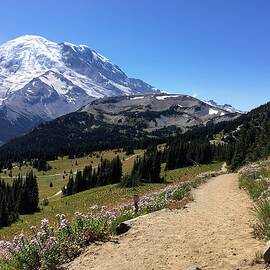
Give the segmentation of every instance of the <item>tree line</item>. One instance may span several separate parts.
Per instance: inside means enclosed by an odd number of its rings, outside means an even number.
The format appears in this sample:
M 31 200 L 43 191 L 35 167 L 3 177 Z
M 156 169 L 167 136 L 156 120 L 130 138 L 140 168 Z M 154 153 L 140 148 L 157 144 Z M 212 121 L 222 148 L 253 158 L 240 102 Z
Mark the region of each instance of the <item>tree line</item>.
M 68 196 L 80 192 L 99 186 L 103 186 L 105 185 L 112 184 L 120 182 L 122 175 L 122 163 L 118 155 L 117 157 L 110 161 L 106 159 L 101 159 L 101 161 L 97 168 L 93 168 L 90 164 L 84 167 L 83 171 L 78 170 L 75 176 L 71 173 L 69 180 L 66 186 L 62 188 L 62 192 L 64 196 Z
M 193 141 L 181 141 L 175 142 L 168 144 L 163 154 L 163 160 L 166 164 L 165 167 L 166 170 L 172 170 L 178 168 L 186 167 L 194 165 L 208 164 L 214 161 L 229 161 L 232 157 L 234 148 L 233 145 L 224 143 L 222 144 L 212 144 L 206 140 L 195 140 Z
M 33 159 L 54 160 L 61 156 L 73 156 L 80 157 L 95 151 L 101 151 L 120 148 L 141 149 L 145 148 L 152 143 L 164 143 L 168 135 L 163 133 L 154 135 L 143 130 L 135 126 L 120 125 L 108 124 L 102 121 L 97 120 L 90 114 L 82 112 L 80 113 L 72 113 L 58 118 L 52 121 L 41 124 L 31 132 L 18 138 L 14 139 L 0 147 L 0 152 L 2 167 L 5 168 L 9 162 L 17 162 L 22 163 Z M 96 126 L 96 128 L 91 127 Z
M 34 159 L 31 164 L 32 164 L 32 167 L 37 169 L 39 171 L 47 171 L 51 169 L 52 168 L 48 162 L 46 160 L 42 159 Z
M 199 164 L 206 164 L 212 161 L 214 156 L 210 143 L 206 141 L 199 141 L 185 142 L 179 141 L 181 142 L 169 144 L 164 152 L 166 163 L 166 169 L 169 170 Z
M 143 157 L 139 157 L 135 160 L 132 168 L 131 173 L 123 176 L 122 166 L 122 162 L 118 156 L 111 161 L 102 158 L 100 163 L 96 169 L 89 165 L 84 167 L 83 171 L 78 170 L 74 177 L 73 172 L 70 176 L 67 184 L 62 190 L 63 195 L 67 196 L 99 186 L 101 186 L 118 183 L 123 187 L 132 187 L 137 186 L 143 183 L 161 183 L 165 181 L 160 175 L 161 170 L 162 156 L 162 152 L 157 150 L 156 145 L 149 147 L 144 154 Z

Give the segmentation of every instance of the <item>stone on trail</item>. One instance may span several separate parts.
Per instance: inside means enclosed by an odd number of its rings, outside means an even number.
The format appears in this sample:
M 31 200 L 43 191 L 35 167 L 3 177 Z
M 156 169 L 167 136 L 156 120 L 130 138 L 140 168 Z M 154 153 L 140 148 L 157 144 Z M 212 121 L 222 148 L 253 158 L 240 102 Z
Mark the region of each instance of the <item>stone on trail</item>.
M 187 269 L 188 270 L 202 270 L 202 269 L 196 266 L 193 266 Z
M 123 222 L 119 224 L 116 228 L 116 234 L 119 235 L 120 235 L 127 232 L 131 227 L 131 222 L 129 221 L 125 221 L 127 222 Z
M 267 244 L 267 245 L 263 253 L 263 258 L 265 262 L 266 263 L 270 263 L 270 240 Z

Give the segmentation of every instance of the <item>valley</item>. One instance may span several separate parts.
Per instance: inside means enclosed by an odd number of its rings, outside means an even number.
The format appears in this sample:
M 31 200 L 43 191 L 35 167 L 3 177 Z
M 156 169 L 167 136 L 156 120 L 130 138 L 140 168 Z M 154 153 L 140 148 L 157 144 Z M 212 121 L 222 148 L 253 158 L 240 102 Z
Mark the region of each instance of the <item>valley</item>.
M 104 98 L 92 102 L 78 111 L 40 125 L 27 135 L 18 138 L 0 147 L 1 161 L 1 185 L 3 189 L 0 193 L 1 214 L 8 222 L 2 223 L 0 249 L 0 255 L 10 257 L 12 260 L 0 259 L 0 267 L 7 269 L 33 269 L 35 264 L 44 264 L 46 269 L 50 269 L 50 263 L 58 267 L 63 264 L 71 262 L 80 255 L 84 256 L 83 250 L 97 241 L 109 241 L 115 237 L 122 222 L 155 212 L 161 219 L 170 220 L 169 226 L 175 227 L 178 217 L 177 211 L 183 211 L 195 198 L 200 213 L 206 212 L 206 216 L 200 215 L 203 223 L 207 215 L 212 220 L 223 215 L 223 207 L 233 208 L 239 203 L 243 202 L 236 187 L 237 175 L 216 176 L 224 173 L 225 161 L 229 170 L 236 171 L 248 162 L 266 158 L 269 154 L 269 102 L 245 114 L 227 112 L 185 95 L 152 94 L 141 96 Z M 215 237 L 227 237 L 233 227 L 229 219 L 225 219 Z M 184 126 L 181 118 L 190 111 L 190 117 L 199 121 L 195 126 Z M 210 187 L 210 191 L 205 191 L 202 201 L 192 194 L 201 185 Z M 24 253 L 32 257 L 31 261 L 24 262 L 24 256 L 12 256 L 12 250 L 16 249 L 20 246 L 18 254 Z M 35 207 L 28 214 L 27 200 L 38 199 Z M 233 201 L 220 205 L 219 198 L 227 199 L 230 193 L 236 195 Z M 242 235 L 234 234 L 235 249 L 244 250 L 238 243 Z M 49 242 L 51 246 L 52 257 L 46 257 L 43 253 Z M 186 232 L 179 229 L 179 233 L 197 235 L 192 225 Z M 208 203 L 205 199 L 212 192 L 217 192 L 217 197 L 211 197 L 210 211 Z M 173 212 L 173 218 L 162 215 L 162 208 Z M 228 259 L 234 265 L 239 265 L 242 257 L 232 260 L 229 254 Z M 202 260 L 198 259 L 193 262 L 205 264 L 208 257 L 206 253 Z M 71 267 L 77 267 L 77 263 L 84 265 L 84 260 L 80 257 Z M 184 266 L 194 261 L 182 259 L 180 265 Z M 223 191 L 216 179 L 223 179 L 224 189 Z M 247 242 L 255 240 L 248 234 L 244 234 Z M 256 250 L 255 245 L 246 254 L 253 254 Z M 135 205 L 135 197 L 139 199 L 139 205 L 137 211 Z M 255 191 L 265 192 L 263 188 L 255 186 Z M 259 261 L 262 255 L 254 255 L 254 261 Z M 263 187 L 268 188 L 268 181 L 263 179 Z M 245 202 L 240 214 L 247 212 Z M 245 269 L 249 269 L 251 262 L 245 262 Z M 205 238 L 196 237 L 196 241 L 205 241 Z M 213 222 L 208 224 L 209 228 L 217 225 Z M 188 247 L 193 246 L 194 242 L 187 242 Z M 236 212 L 233 221 L 240 216 Z M 254 269 L 260 269 L 256 262 Z M 165 122 L 173 124 L 167 127 Z M 244 224 L 239 220 L 240 228 Z M 209 215 L 212 210 L 215 216 Z M 85 260 L 93 260 L 91 256 Z M 118 266 L 112 264 L 113 269 Z M 247 220 L 251 218 L 246 214 Z M 188 252 L 187 256 L 192 257 Z

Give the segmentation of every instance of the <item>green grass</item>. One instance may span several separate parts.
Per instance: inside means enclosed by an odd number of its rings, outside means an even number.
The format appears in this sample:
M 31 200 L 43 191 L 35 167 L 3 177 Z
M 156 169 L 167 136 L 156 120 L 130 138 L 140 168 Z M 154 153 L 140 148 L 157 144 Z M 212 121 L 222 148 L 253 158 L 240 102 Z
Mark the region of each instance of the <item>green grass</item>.
M 270 240 L 270 194 L 268 190 L 268 183 L 267 179 L 269 178 L 270 174 L 270 169 L 264 168 L 255 173 L 249 174 L 244 174 L 239 177 L 239 187 L 245 189 L 253 200 L 256 202 L 254 209 L 255 217 L 256 215 L 257 220 L 256 224 L 253 225 L 254 233 L 257 238 L 262 239 Z
M 51 165 L 52 169 L 46 172 L 40 171 L 42 172 L 38 172 L 35 168 L 34 171 L 37 176 L 39 176 L 44 177 L 55 174 L 60 174 L 62 175 L 65 171 L 69 173 L 71 169 L 72 170 L 74 171 L 78 169 L 83 169 L 85 165 L 93 164 L 92 165 L 92 166 L 96 166 L 98 165 L 100 161 L 100 156 L 104 159 L 110 159 L 110 160 L 117 155 L 121 158 L 126 158 L 127 157 L 125 153 L 126 152 L 121 152 L 117 153 L 113 150 L 108 151 L 95 152 L 92 156 L 87 156 L 79 158 L 73 159 L 68 159 L 66 156 L 62 158 L 58 158 L 57 160 L 49 161 L 50 166 Z M 29 165 L 26 166 L 22 166 L 20 170 L 19 167 L 15 166 L 12 170 L 13 177 L 20 173 L 24 175 L 33 168 Z M 8 175 L 8 171 L 5 175 L 5 173 L 0 174 L 1 177 L 7 177 Z M 143 151 L 141 150 L 137 150 L 137 153 Z M 76 164 L 77 161 L 77 166 Z
M 165 178 L 168 182 L 174 182 L 183 181 L 181 182 L 193 180 L 196 176 L 204 172 L 210 171 L 214 171 L 218 170 L 222 167 L 222 163 L 220 162 L 215 162 L 210 164 L 204 165 L 187 167 L 183 168 L 176 169 L 168 171 L 164 171 L 165 164 L 163 164 L 162 169 L 161 176 Z
M 253 200 L 257 200 L 266 189 L 267 191 L 268 185 L 268 184 L 264 177 L 260 178 L 257 178 L 256 175 L 251 175 L 249 176 L 243 175 L 239 177 L 239 187 L 245 189 Z
M 5 261 L 0 260 L 0 269 L 3 270 L 18 270 L 18 268 L 14 265 L 13 265 L 10 263 L 5 262 Z
M 259 238 L 260 239 L 264 239 L 269 240 L 270 238 L 270 199 L 268 198 L 265 199 L 258 202 L 257 203 L 254 209 L 255 215 L 256 213 L 257 221 L 255 225 L 253 225 L 253 227 L 255 236 Z
M 239 186 L 240 188 L 244 188 L 249 194 L 249 195 L 252 199 L 253 200 L 257 200 L 261 195 L 267 188 L 268 187 L 267 182 L 265 179 L 257 180 L 250 177 L 240 176 L 239 181 Z
M 174 200 L 178 200 L 179 201 L 185 198 L 185 196 L 189 193 L 191 189 L 189 184 L 183 184 L 183 186 L 182 186 L 175 191 L 172 196 L 173 201 Z
M 41 211 L 31 215 L 24 215 L 20 216 L 20 220 L 8 227 L 0 229 L 0 239 L 9 239 L 22 231 L 26 234 L 29 234 L 29 227 L 33 225 L 38 227 L 41 219 L 48 218 L 52 223 L 56 222 L 56 214 L 61 213 L 65 214 L 68 219 L 72 219 L 75 211 L 88 212 L 90 207 L 95 204 L 114 207 L 129 201 L 133 199 L 134 194 L 138 194 L 140 196 L 164 188 L 167 184 L 145 184 L 136 188 L 121 188 L 116 184 L 91 189 L 68 197 L 63 197 L 57 196 L 49 200 L 49 206 L 41 206 Z M 196 178 L 197 175 L 203 172 L 220 169 L 222 165 L 221 163 L 214 163 L 212 164 L 199 166 L 195 166 L 187 168 L 182 168 L 165 172 L 162 170 L 162 176 L 166 176 L 169 182 L 179 182 L 190 181 Z M 57 178 L 53 180 L 54 186 L 52 191 L 49 187 L 49 183 L 53 178 L 45 179 L 39 179 L 39 182 L 41 198 L 43 196 L 56 193 L 62 187 L 65 180 Z M 133 157 L 128 160 L 124 161 L 124 172 L 128 172 L 132 168 L 133 162 L 136 157 Z M 58 160 L 54 163 L 57 163 L 57 167 L 62 169 L 66 167 L 69 161 L 62 162 Z M 78 159 L 78 164 L 83 163 L 83 159 Z M 142 151 L 137 154 L 142 154 Z M 47 175 L 50 172 L 46 172 Z
M 15 234 L 22 231 L 29 232 L 29 227 L 33 225 L 38 227 L 41 219 L 46 218 L 53 222 L 57 221 L 56 220 L 55 215 L 58 213 L 64 213 L 70 220 L 76 211 L 87 212 L 91 206 L 95 204 L 102 205 L 116 206 L 117 205 L 123 203 L 132 199 L 135 193 L 140 195 L 156 190 L 163 188 L 166 184 L 146 184 L 137 188 L 119 188 L 117 184 L 99 187 L 82 192 L 71 196 L 60 198 L 56 200 L 50 202 L 48 206 L 42 208 L 41 211 L 31 215 L 21 215 L 19 221 L 15 223 L 8 227 L 4 228 L 0 230 L 0 239 L 7 239 L 11 237 Z

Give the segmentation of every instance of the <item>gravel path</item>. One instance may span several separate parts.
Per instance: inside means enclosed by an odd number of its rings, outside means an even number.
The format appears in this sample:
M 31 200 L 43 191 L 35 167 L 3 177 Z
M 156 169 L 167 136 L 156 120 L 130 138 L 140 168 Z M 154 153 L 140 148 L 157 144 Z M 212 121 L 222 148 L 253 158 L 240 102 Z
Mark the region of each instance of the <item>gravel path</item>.
M 162 269 L 185 270 L 195 265 L 202 269 L 221 270 L 245 270 L 264 269 L 261 265 L 251 266 L 251 262 L 255 257 L 256 251 L 260 251 L 264 245 L 252 237 L 250 225 L 253 217 L 251 211 L 252 203 L 244 191 L 239 190 L 237 174 L 226 174 L 214 178 L 194 191 L 194 202 L 189 205 L 187 209 L 181 210 L 163 210 L 140 218 L 135 221 L 130 231 L 120 237 L 116 238 L 116 242 L 111 242 L 93 245 L 88 248 L 86 252 L 69 265 L 69 270 L 82 269 L 82 270 L 91 269 L 107 270 L 111 269 L 120 270 L 151 270 Z

